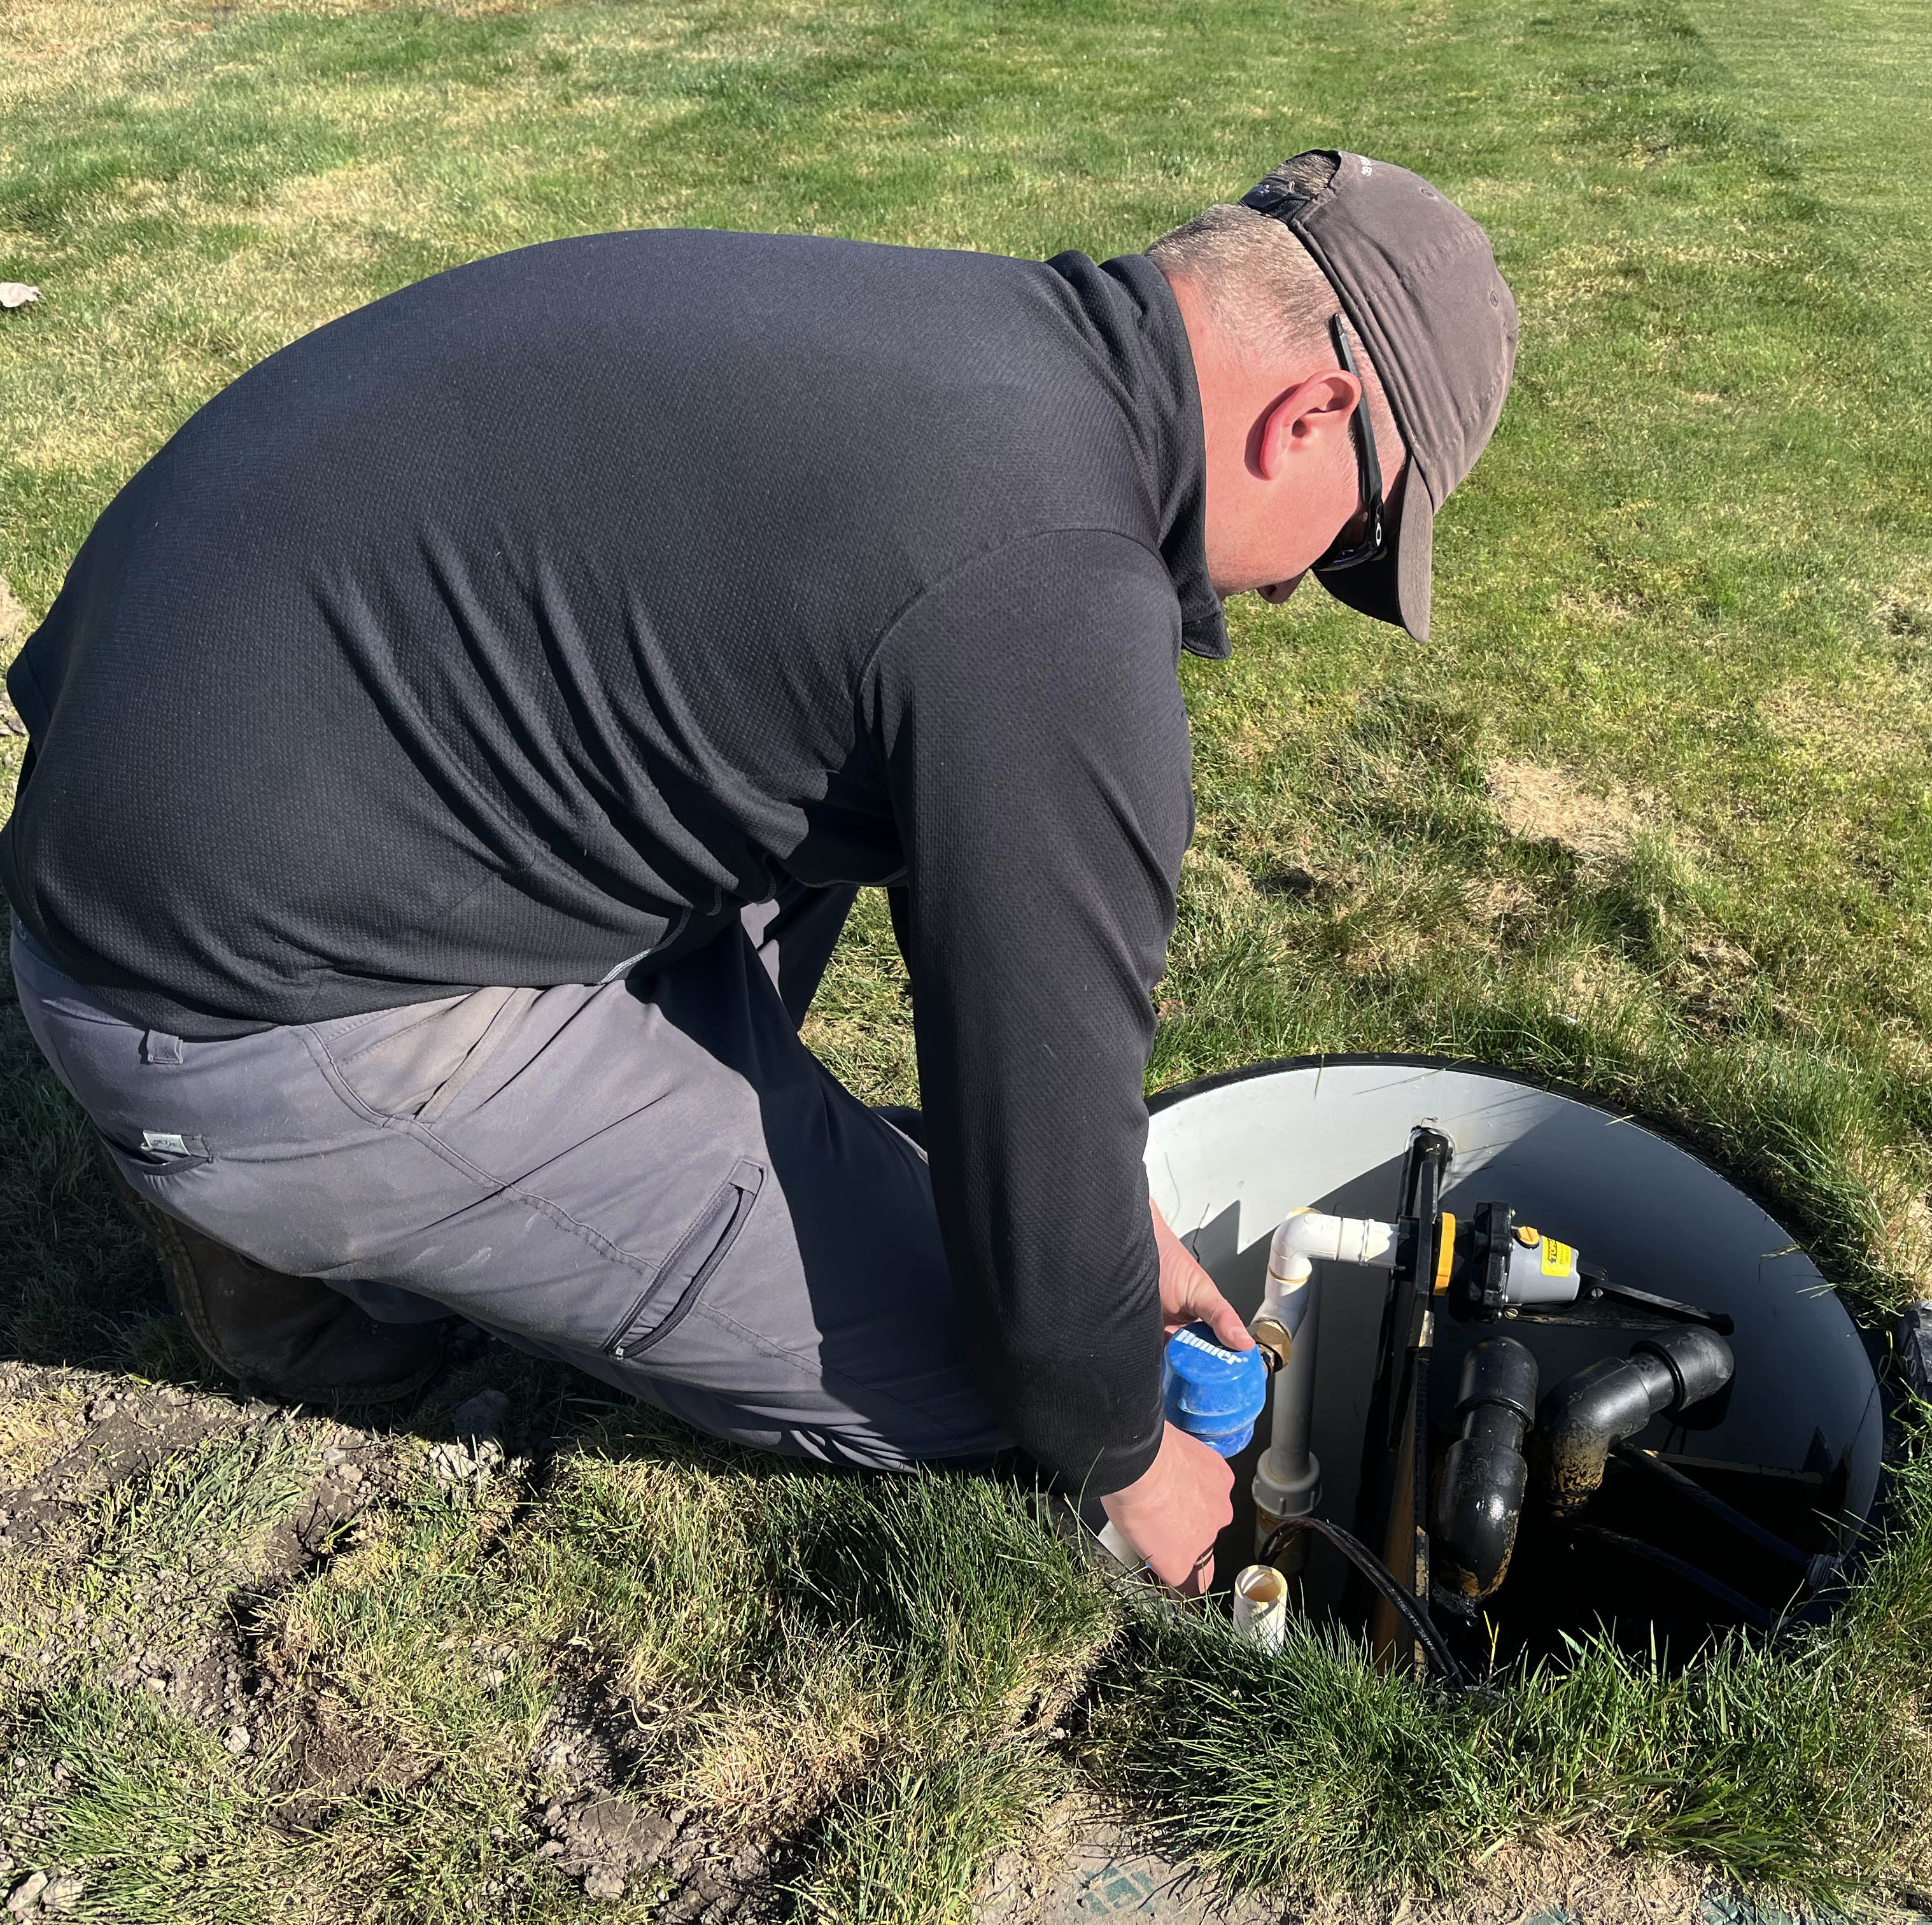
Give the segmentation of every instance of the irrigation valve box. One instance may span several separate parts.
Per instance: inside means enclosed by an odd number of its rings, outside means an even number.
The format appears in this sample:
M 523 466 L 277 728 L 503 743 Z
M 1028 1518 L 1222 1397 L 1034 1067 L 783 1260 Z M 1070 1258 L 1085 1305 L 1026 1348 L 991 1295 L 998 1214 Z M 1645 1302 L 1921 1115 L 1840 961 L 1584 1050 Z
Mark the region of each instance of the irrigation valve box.
M 1495 1651 L 1496 1604 L 1558 1630 L 1592 1608 L 1641 1619 L 1652 1596 L 1667 1592 L 1672 1622 L 1685 1619 L 1682 1600 L 1704 1600 L 1705 1621 L 1770 1626 L 1836 1573 L 1836 1557 L 1807 1549 L 1751 1509 L 1750 1470 L 1686 1455 L 1679 1438 L 1722 1423 L 1736 1367 L 1730 1317 L 1620 1281 L 1503 1201 L 1480 1202 L 1463 1223 L 1440 1206 L 1455 1146 L 1443 1132 L 1418 1126 L 1402 1164 L 1398 1210 L 1392 1221 L 1300 1210 L 1283 1220 L 1270 1243 L 1266 1296 L 1252 1327 L 1266 1361 L 1273 1412 L 1253 1480 L 1259 1564 L 1236 1578 L 1237 1622 L 1250 1627 L 1278 1575 L 1292 1583 L 1324 1541 L 1353 1567 L 1348 1594 L 1388 1660 L 1462 1677 L 1462 1664 Z M 1322 1514 L 1321 1473 L 1310 1449 L 1311 1408 L 1325 1391 L 1312 1357 L 1322 1265 L 1337 1266 L 1329 1288 L 1386 1274 L 1352 1521 Z M 1217 1376 L 1213 1421 L 1232 1432 Z M 1661 1420 L 1664 1446 L 1636 1441 Z M 1732 1576 L 1748 1566 L 1754 1596 Z M 1279 1612 L 1270 1606 L 1270 1636 L 1279 1639 Z

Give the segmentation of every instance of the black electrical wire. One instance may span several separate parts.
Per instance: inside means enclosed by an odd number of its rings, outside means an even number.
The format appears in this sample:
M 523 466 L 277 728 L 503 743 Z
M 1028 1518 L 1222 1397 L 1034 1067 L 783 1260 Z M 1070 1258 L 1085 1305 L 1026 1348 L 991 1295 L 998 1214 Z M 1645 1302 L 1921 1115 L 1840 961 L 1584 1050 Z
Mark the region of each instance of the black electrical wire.
M 1335 1546 L 1366 1578 L 1396 1612 L 1443 1682 L 1455 1690 L 1467 1690 L 1468 1683 L 1454 1655 L 1417 1600 L 1406 1591 L 1382 1561 L 1352 1533 L 1326 1520 L 1311 1516 L 1296 1516 L 1282 1519 L 1261 1548 L 1260 1562 L 1271 1564 L 1288 1538 L 1299 1532 L 1310 1532 Z

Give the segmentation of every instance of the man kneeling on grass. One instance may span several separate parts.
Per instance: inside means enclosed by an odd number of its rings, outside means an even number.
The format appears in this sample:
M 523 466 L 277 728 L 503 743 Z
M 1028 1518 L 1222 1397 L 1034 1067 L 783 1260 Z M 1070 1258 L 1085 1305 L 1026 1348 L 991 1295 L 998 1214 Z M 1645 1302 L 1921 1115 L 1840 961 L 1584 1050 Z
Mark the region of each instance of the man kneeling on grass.
M 1513 368 L 1516 310 L 1479 227 L 1414 174 L 1349 154 L 1311 153 L 1135 256 L 1032 262 L 791 236 L 670 231 L 582 236 L 477 262 L 404 289 L 292 344 L 204 406 L 108 507 L 8 682 L 32 745 L 1 854 L 21 1001 L 40 1047 L 100 1132 L 124 1198 L 161 1249 L 176 1306 L 211 1360 L 262 1395 L 328 1404 L 401 1398 L 432 1373 L 452 1312 L 726 1437 L 850 1465 L 975 1461 L 1016 1447 L 1104 1510 L 1162 1579 L 1198 1590 L 1230 1509 L 1228 1466 L 1162 1419 L 1162 1331 L 1201 1318 L 1237 1347 L 1246 1332 L 1148 1201 L 1143 1079 L 1193 803 L 1178 654 L 1226 655 L 1220 597 L 1250 589 L 1280 602 L 1309 574 L 1360 611 L 1426 637 L 1432 517 L 1493 431 Z M 889 885 L 912 989 L 924 1114 L 869 1111 L 833 1080 L 796 1033 L 859 885 Z

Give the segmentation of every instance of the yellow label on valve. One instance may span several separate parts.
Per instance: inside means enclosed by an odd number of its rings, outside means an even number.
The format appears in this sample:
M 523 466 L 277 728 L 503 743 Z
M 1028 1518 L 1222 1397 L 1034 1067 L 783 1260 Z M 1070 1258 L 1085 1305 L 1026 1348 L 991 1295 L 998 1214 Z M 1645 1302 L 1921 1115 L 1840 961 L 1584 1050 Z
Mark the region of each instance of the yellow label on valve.
M 1544 1276 L 1556 1277 L 1568 1276 L 1572 1270 L 1575 1254 L 1574 1247 L 1546 1237 L 1543 1240 L 1541 1249 L 1541 1273 Z

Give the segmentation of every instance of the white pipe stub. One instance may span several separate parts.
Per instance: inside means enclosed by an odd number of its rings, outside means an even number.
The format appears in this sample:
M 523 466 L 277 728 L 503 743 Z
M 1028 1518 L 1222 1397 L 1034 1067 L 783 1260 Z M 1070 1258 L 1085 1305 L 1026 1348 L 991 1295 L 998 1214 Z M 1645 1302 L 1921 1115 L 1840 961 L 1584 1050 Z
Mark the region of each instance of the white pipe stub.
M 1233 1620 L 1236 1633 L 1268 1651 L 1280 1651 L 1285 1642 L 1288 1582 L 1281 1572 L 1270 1565 L 1258 1564 L 1244 1567 L 1234 1581 Z

